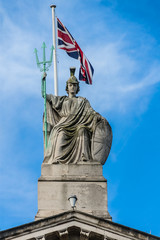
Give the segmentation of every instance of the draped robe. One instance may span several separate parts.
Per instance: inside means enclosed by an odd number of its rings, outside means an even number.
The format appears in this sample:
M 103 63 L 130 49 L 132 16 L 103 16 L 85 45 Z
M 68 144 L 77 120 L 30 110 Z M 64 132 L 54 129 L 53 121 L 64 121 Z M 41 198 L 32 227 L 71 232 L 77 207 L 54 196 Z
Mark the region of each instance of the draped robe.
M 57 163 L 64 163 L 66 164 L 71 163 L 91 162 L 95 161 L 92 147 L 94 139 L 96 126 L 100 123 L 104 124 L 108 123 L 105 119 L 92 109 L 88 100 L 82 97 L 78 97 L 70 98 L 66 96 L 58 97 L 60 96 L 47 95 L 47 113 L 48 135 L 49 135 L 47 148 L 44 154 L 44 163 L 50 163 L 48 164 Z

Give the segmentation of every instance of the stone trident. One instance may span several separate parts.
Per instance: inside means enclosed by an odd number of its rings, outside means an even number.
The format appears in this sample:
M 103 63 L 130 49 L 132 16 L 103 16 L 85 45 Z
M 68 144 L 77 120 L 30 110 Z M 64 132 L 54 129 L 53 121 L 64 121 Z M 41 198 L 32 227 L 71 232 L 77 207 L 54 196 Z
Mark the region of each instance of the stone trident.
M 44 73 L 43 74 L 41 81 L 41 86 L 42 96 L 44 99 L 44 118 L 45 134 L 45 150 L 47 147 L 47 116 L 46 99 L 46 75 L 47 77 L 46 71 L 48 71 L 50 66 L 51 66 L 53 57 L 53 51 L 54 47 L 52 45 L 51 49 L 51 53 L 50 60 L 48 61 L 46 61 L 45 50 L 46 46 L 44 41 L 42 45 L 43 53 L 43 60 L 41 63 L 38 58 L 37 50 L 36 47 L 34 52 L 35 52 L 37 65 L 40 69 L 40 71 Z

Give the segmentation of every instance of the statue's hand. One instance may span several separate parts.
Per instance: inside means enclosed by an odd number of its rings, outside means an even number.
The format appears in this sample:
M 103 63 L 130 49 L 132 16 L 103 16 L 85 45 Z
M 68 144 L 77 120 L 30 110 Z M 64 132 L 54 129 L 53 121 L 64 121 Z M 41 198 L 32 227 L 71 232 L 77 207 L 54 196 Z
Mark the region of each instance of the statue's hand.
M 46 72 L 44 72 L 42 78 L 43 82 L 45 80 L 47 75 Z
M 41 84 L 41 93 L 43 98 L 44 98 L 46 93 L 45 92 L 45 86 L 46 76 L 47 76 L 46 72 L 44 72 L 42 77 Z

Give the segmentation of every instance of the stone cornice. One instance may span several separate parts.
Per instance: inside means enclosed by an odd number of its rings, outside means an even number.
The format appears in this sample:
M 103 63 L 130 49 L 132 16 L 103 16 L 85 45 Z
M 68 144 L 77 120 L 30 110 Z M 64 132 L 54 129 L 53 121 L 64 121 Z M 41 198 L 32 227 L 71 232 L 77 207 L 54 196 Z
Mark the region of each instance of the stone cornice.
M 0 232 L 0 239 L 3 239 L 9 237 L 13 240 L 12 236 L 17 236 L 16 240 L 17 239 L 25 239 L 23 236 L 28 235 L 27 239 L 31 238 L 35 239 L 39 236 L 45 235 L 54 232 L 58 232 L 61 239 L 67 239 L 67 234 L 68 228 L 76 227 L 80 229 L 80 240 L 88 240 L 88 237 L 95 232 L 105 237 L 105 239 L 116 239 L 116 235 L 120 237 L 117 239 L 135 239 L 152 240 L 156 240 L 160 239 L 160 238 L 143 232 L 138 230 L 121 225 L 108 220 L 105 220 L 88 214 L 78 211 L 69 211 L 54 216 L 33 222 Z

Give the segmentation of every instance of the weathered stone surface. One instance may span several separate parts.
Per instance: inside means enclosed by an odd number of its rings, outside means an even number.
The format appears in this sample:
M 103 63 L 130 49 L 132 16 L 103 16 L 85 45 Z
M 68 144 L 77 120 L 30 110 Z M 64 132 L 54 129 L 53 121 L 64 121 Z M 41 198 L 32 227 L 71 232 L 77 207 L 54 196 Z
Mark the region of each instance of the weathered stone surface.
M 107 183 L 106 179 L 102 175 L 102 168 L 101 164 L 91 165 L 92 164 L 80 165 L 71 164 L 69 165 L 56 165 L 42 164 L 42 175 L 38 181 L 38 212 L 35 219 L 39 219 L 51 216 L 67 211 L 71 209 L 70 203 L 67 199 L 72 195 L 76 195 L 78 199 L 76 205 L 76 209 L 106 219 L 111 218 L 108 212 L 107 201 Z
M 66 165 L 68 164 L 63 165 L 57 164 L 45 164 L 43 163 L 41 167 L 41 175 L 40 180 L 48 180 L 50 179 L 55 180 L 59 179 L 60 180 L 67 180 L 72 179 L 76 180 L 81 179 L 89 179 L 96 180 L 94 179 L 101 180 L 105 180 L 105 179 L 102 175 L 102 168 L 101 164 L 96 163 L 92 164 L 94 165 L 85 163 L 77 165 L 76 164 L 72 164 Z
M 49 181 L 50 182 L 43 181 L 38 182 L 38 209 L 39 211 L 36 218 L 43 218 L 67 211 L 71 209 L 70 203 L 69 203 L 68 199 L 71 195 L 75 194 L 77 196 L 78 200 L 76 204 L 76 209 L 89 213 L 93 215 L 105 218 L 105 219 L 109 217 L 107 209 L 107 191 L 106 193 L 107 186 L 107 182 L 80 182 L 76 181 L 76 182 L 72 181 L 72 182 L 68 181 L 67 183 L 63 182 L 59 182 Z

